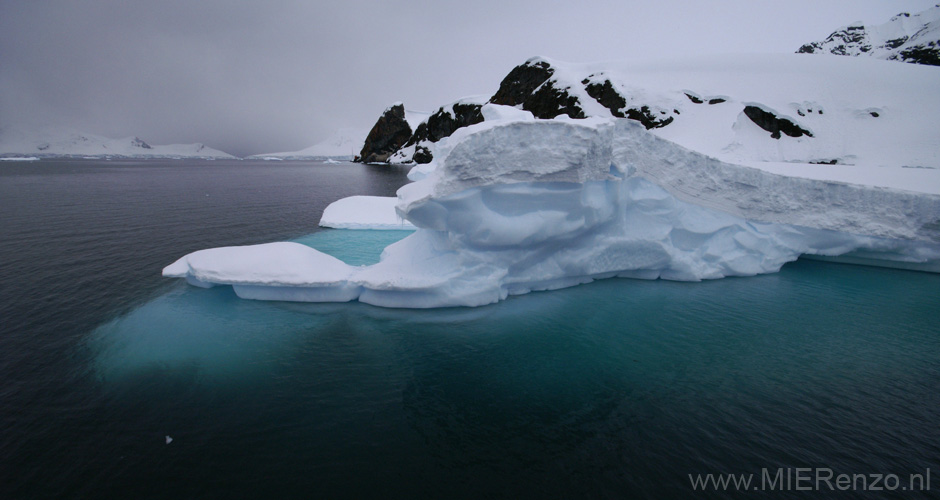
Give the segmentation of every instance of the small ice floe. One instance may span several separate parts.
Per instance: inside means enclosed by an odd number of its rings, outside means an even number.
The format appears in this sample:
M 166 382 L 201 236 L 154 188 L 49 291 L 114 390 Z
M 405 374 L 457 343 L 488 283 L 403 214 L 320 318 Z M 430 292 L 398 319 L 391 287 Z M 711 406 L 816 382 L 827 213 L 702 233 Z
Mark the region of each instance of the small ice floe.
M 165 442 L 167 445 L 171 443 L 173 440 L 173 438 L 171 436 L 167 435 L 165 437 Z

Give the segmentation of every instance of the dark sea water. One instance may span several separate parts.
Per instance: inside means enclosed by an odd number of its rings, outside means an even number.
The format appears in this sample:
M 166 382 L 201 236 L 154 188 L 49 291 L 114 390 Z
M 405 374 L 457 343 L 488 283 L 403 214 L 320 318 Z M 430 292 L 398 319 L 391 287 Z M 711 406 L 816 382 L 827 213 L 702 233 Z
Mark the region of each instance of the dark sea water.
M 725 492 L 694 492 L 688 474 L 752 473 L 759 487 L 762 470 L 828 468 L 835 474 L 897 474 L 898 492 L 871 492 L 870 497 L 930 497 L 940 490 L 940 275 L 800 260 L 771 275 L 693 283 L 606 280 L 564 290 L 530 294 L 487 307 L 396 311 L 359 304 L 298 304 L 239 300 L 227 287 L 204 290 L 159 277 L 162 267 L 196 249 L 294 239 L 360 265 L 375 261 L 383 247 L 406 233 L 318 230 L 316 224 L 327 203 L 352 194 L 390 195 L 405 181 L 403 169 L 309 162 L 44 162 L 0 165 L 0 498 L 647 498 L 724 497 Z M 851 498 L 861 493 L 830 491 L 774 491 L 774 497 Z M 931 491 L 901 491 L 910 476 L 929 470 Z M 741 497 L 763 497 L 767 492 L 749 491 Z

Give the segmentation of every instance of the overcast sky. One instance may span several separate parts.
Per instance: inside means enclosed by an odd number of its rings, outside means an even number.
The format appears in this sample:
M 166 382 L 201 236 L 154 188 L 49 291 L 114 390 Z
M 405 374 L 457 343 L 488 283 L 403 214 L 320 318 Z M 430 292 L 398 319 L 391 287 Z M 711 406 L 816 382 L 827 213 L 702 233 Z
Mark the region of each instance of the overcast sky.
M 201 142 L 237 155 L 301 149 L 325 139 L 338 127 L 369 128 L 390 102 L 403 101 L 408 109 L 431 110 L 464 96 L 493 93 L 509 69 L 535 55 L 577 62 L 699 54 L 746 52 L 793 52 L 802 44 L 823 38 L 838 27 L 856 21 L 879 24 L 901 11 L 917 12 L 933 6 L 937 0 L 790 0 L 786 1 L 740 0 L 709 1 L 647 0 L 573 1 L 451 0 L 377 1 L 370 0 L 316 1 L 160 0 L 156 1 L 0 0 L 0 125 L 60 125 L 114 137 L 136 135 L 154 144 Z

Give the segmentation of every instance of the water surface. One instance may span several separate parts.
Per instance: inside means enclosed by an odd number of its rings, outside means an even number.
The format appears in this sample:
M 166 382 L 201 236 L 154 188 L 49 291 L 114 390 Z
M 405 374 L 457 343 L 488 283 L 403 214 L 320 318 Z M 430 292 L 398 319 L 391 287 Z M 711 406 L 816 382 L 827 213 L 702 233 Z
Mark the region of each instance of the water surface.
M 690 473 L 760 473 L 763 467 L 830 467 L 837 473 L 915 473 L 934 466 L 934 490 L 940 470 L 940 430 L 936 415 L 940 377 L 939 275 L 809 261 L 790 263 L 778 274 L 695 283 L 611 279 L 559 291 L 529 294 L 478 309 L 394 310 L 359 304 L 301 304 L 239 300 L 227 286 L 203 290 L 158 277 L 161 268 L 187 252 L 206 247 L 295 239 L 359 265 L 374 261 L 383 246 L 404 234 L 315 229 L 322 209 L 333 199 L 354 194 L 390 195 L 404 180 L 403 171 L 378 167 L 291 162 L 41 162 L 0 168 L 0 354 L 0 496 L 13 498 L 426 497 L 481 498 L 688 497 Z

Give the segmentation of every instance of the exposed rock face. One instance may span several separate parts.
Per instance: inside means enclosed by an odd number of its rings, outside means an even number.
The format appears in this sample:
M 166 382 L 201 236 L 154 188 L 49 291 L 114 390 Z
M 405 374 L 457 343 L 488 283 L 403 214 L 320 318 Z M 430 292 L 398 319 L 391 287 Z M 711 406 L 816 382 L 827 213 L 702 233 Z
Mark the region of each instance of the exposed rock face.
M 412 130 L 405 118 L 404 105 L 399 103 L 388 108 L 378 120 L 367 136 L 359 157 L 361 162 L 366 163 L 385 162 L 391 155 L 405 144 L 412 135 Z
M 787 119 L 778 117 L 772 113 L 755 106 L 745 106 L 744 111 L 746 116 L 763 129 L 771 133 L 772 138 L 777 139 L 781 139 L 781 132 L 791 137 L 799 137 L 805 135 L 813 138 L 812 133 Z
M 534 91 L 554 74 L 554 70 L 548 62 L 531 59 L 525 63 L 514 68 L 502 81 L 498 90 L 489 101 L 494 104 L 513 106 L 523 104 Z
M 641 122 L 646 129 L 659 128 L 667 125 L 675 119 L 671 116 L 656 115 L 645 105 L 635 108 L 624 109 L 627 105 L 626 99 L 618 93 L 609 80 L 605 80 L 601 83 L 589 83 L 590 79 L 586 79 L 581 82 L 586 85 L 585 89 L 588 95 L 610 110 L 613 115 L 620 118 L 628 118 Z
M 618 93 L 609 80 L 605 80 L 602 84 L 595 82 L 591 84 L 589 79 L 586 79 L 581 82 L 586 85 L 585 89 L 589 95 L 611 111 L 613 115 L 621 118 L 625 117 L 622 111 L 627 105 L 626 99 Z
M 457 129 L 482 122 L 484 118 L 481 110 L 482 104 L 459 102 L 447 107 L 442 107 L 425 121 L 418 125 L 414 133 L 403 146 L 407 147 L 415 144 L 415 149 L 411 159 L 415 162 L 421 164 L 428 163 L 433 159 L 432 152 L 422 143 L 429 142 L 436 142 L 451 135 Z
M 516 106 L 521 104 L 523 109 L 532 112 L 536 118 L 549 119 L 565 114 L 572 118 L 584 118 L 584 112 L 576 97 L 570 95 L 566 88 L 557 88 L 554 82 L 550 80 L 555 71 L 548 62 L 536 59 L 531 59 L 516 67 L 503 79 L 498 90 L 489 101 L 494 104 Z
M 550 119 L 560 115 L 565 114 L 572 118 L 584 118 L 585 114 L 578 101 L 577 97 L 570 95 L 566 89 L 555 87 L 552 81 L 547 81 L 542 85 L 523 102 L 523 109 L 532 113 L 536 118 L 543 119 Z
M 406 145 L 415 144 L 425 140 L 436 142 L 451 135 L 456 129 L 482 122 L 484 118 L 481 111 L 482 105 L 469 103 L 457 103 L 447 109 L 443 107 L 429 117 L 427 121 L 419 125 L 411 138 L 407 141 Z
M 882 25 L 868 26 L 857 24 L 840 28 L 823 40 L 805 44 L 798 49 L 796 53 L 824 53 L 849 56 L 865 55 L 882 59 L 936 66 L 940 65 L 940 5 L 917 14 L 901 13 Z
M 135 137 L 132 142 L 132 146 L 137 147 L 144 149 L 152 149 L 152 147 L 148 144 L 139 138 Z

